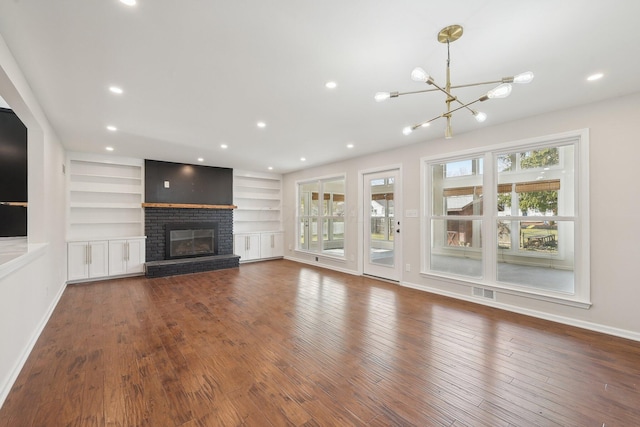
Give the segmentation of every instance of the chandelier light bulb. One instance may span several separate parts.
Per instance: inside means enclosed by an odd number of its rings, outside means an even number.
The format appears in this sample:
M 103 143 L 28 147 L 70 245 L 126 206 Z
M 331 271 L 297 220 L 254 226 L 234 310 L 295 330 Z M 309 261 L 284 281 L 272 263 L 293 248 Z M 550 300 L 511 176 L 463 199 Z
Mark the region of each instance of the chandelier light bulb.
M 529 71 L 514 76 L 513 82 L 519 84 L 526 84 L 531 82 L 534 78 L 534 73 Z
M 412 127 L 408 126 L 402 130 L 402 133 L 405 135 L 410 135 L 413 131 Z
M 487 117 L 486 113 L 482 112 L 474 112 L 474 114 L 473 114 L 477 122 L 481 123 L 485 121 L 487 118 Z
M 429 80 L 430 78 L 429 74 L 426 71 L 419 67 L 416 67 L 411 73 L 411 79 L 417 82 L 425 82 Z
M 487 93 L 487 97 L 490 99 L 504 98 L 510 95 L 510 94 L 512 90 L 512 85 L 508 83 L 504 83 L 491 90 Z
M 388 92 L 377 92 L 374 97 L 374 99 L 378 102 L 380 102 L 390 98 L 391 94 Z

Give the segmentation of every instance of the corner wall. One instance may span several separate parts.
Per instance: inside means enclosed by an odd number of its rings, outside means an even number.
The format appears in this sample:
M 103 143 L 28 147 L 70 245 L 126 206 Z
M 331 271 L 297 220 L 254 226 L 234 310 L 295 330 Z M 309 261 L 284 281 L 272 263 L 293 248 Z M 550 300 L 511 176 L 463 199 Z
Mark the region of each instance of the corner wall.
M 64 290 L 66 275 L 65 223 L 64 218 L 66 205 L 62 167 L 64 163 L 64 150 L 48 122 L 26 80 L 2 37 L 0 35 L 0 93 L 28 128 L 28 231 L 29 253 L 16 261 L 11 268 L 0 266 L 0 384 L 0 405 L 3 403 L 38 337 Z
M 420 158 L 586 128 L 590 130 L 590 172 L 591 309 L 585 309 L 503 293 L 499 293 L 496 307 L 633 339 L 640 340 L 640 322 L 637 315 L 637 305 L 640 300 L 640 288 L 634 266 L 640 259 L 640 246 L 637 241 L 640 234 L 640 223 L 634 215 L 640 211 L 640 198 L 635 190 L 640 150 L 637 140 L 640 133 L 640 122 L 636 119 L 640 109 L 640 93 L 612 100 L 581 106 L 478 130 L 470 133 L 458 135 L 451 140 L 439 139 L 398 148 L 385 152 L 287 174 L 283 178 L 283 208 L 285 248 L 295 247 L 296 181 L 341 173 L 347 173 L 347 209 L 346 260 L 341 261 L 320 257 L 316 263 L 314 256 L 288 249 L 284 255 L 291 260 L 314 264 L 354 274 L 360 274 L 362 254 L 359 254 L 358 230 L 362 227 L 357 214 L 359 206 L 358 171 L 380 168 L 390 165 L 402 165 L 402 191 L 404 210 L 421 210 L 421 192 Z M 411 272 L 402 271 L 401 285 L 479 302 L 472 298 L 469 287 L 427 277 L 420 274 L 421 259 L 420 218 L 403 217 L 402 264 L 411 264 Z

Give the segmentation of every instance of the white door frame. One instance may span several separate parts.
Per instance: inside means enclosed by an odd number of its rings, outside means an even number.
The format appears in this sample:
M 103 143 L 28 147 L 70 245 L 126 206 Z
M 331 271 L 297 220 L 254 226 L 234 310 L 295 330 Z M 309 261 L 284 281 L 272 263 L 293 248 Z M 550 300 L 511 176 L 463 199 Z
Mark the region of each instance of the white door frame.
M 368 216 L 365 212 L 365 207 L 369 211 L 369 201 L 365 201 L 364 197 L 366 193 L 364 188 L 366 175 L 393 171 L 397 172 L 398 180 L 394 188 L 394 206 L 395 212 L 394 219 L 400 222 L 400 232 L 395 235 L 394 239 L 395 261 L 395 270 L 387 277 L 376 276 L 388 280 L 400 282 L 402 278 L 402 235 L 403 229 L 402 179 L 403 176 L 401 164 L 394 164 L 381 167 L 358 171 L 358 221 L 360 225 L 358 228 L 358 273 L 361 275 L 365 274 L 365 264 L 367 261 L 367 254 L 368 248 L 365 247 L 365 232 L 368 233 L 370 223 L 365 223 Z

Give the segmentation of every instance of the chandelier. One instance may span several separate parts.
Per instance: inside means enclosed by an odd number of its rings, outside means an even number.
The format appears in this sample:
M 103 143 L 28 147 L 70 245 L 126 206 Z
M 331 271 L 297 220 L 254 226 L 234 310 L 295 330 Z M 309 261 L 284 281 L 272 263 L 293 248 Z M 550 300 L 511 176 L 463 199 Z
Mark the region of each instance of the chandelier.
M 459 25 L 451 25 L 441 30 L 438 34 L 438 41 L 447 45 L 446 82 L 444 87 L 438 85 L 426 71 L 419 67 L 414 69 L 411 74 L 412 80 L 435 87 L 430 89 L 408 92 L 379 92 L 375 94 L 375 100 L 379 102 L 388 99 L 410 94 L 439 91 L 446 95 L 446 111 L 433 118 L 403 129 L 403 134 L 408 135 L 418 128 L 429 126 L 431 122 L 441 118 L 446 118 L 445 138 L 452 138 L 453 134 L 451 124 L 451 117 L 454 112 L 465 109 L 469 111 L 478 122 L 484 122 L 487 117 L 485 113 L 471 109 L 471 105 L 491 99 L 508 97 L 512 90 L 512 83 L 523 84 L 531 82 L 535 75 L 531 72 L 526 72 L 510 77 L 505 77 L 499 80 L 451 86 L 450 77 L 450 43 L 459 39 L 463 33 L 463 28 Z M 465 103 L 451 93 L 453 89 L 492 84 L 500 83 L 500 84 L 472 102 Z

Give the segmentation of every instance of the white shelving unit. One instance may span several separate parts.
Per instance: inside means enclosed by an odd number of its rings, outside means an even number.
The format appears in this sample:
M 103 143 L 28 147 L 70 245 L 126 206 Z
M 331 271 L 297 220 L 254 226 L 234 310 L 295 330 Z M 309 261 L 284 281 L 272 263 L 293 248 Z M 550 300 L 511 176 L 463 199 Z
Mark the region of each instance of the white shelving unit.
M 237 207 L 234 212 L 234 252 L 241 256 L 241 262 L 268 258 L 280 257 L 284 255 L 281 244 L 282 236 L 282 179 L 281 175 L 234 170 L 234 203 Z
M 282 195 L 282 180 L 281 175 L 240 171 L 234 170 L 233 190 L 234 194 L 234 203 L 237 207 L 234 212 L 234 234 L 245 233 L 282 231 L 282 215 L 281 211 Z
M 143 161 L 139 159 L 129 159 L 103 156 L 81 153 L 69 153 L 67 161 L 68 211 L 67 239 L 71 241 L 139 237 L 144 235 L 143 211 L 141 204 L 144 198 L 144 184 Z
M 121 158 L 83 153 L 68 153 L 66 167 L 67 183 L 67 218 L 68 282 L 102 279 L 115 276 L 143 274 L 145 258 L 144 213 L 142 206 L 144 199 L 144 183 L 143 160 Z

